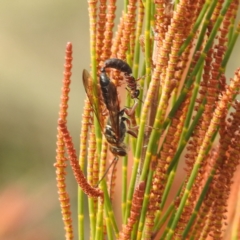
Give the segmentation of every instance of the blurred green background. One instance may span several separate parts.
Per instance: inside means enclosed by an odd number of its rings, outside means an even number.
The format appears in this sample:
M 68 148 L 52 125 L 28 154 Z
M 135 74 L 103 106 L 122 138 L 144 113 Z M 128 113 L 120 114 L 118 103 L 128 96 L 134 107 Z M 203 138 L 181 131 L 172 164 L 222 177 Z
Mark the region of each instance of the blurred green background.
M 1 42 L 0 46 L 1 52 L 0 64 L 1 68 L 0 107 L 0 127 L 1 131 L 0 138 L 0 234 L 0 239 L 25 239 L 40 239 L 44 240 L 65 239 L 64 234 L 56 187 L 54 161 L 55 161 L 56 131 L 62 80 L 65 48 L 67 42 L 71 41 L 73 45 L 73 69 L 69 109 L 68 125 L 77 149 L 79 144 L 80 121 L 81 117 L 83 100 L 85 93 L 82 86 L 81 73 L 83 68 L 89 68 L 89 39 L 87 1 L 48 1 L 44 0 L 38 1 L 2 1 L 0 13 Z M 70 172 L 67 177 L 68 181 L 68 188 L 71 198 L 73 217 L 76 224 L 76 202 L 77 186 Z M 75 236 L 78 234 L 75 223 Z
M 78 152 L 81 115 L 85 94 L 82 84 L 81 75 L 83 67 L 89 69 L 89 39 L 87 1 L 67 1 L 59 0 L 48 1 L 44 0 L 40 1 L 18 0 L 20 1 L 2 1 L 0 12 L 0 26 L 1 30 L 0 45 L 1 54 L 0 61 L 1 70 L 0 85 L 0 190 L 0 239 L 9 240 L 15 239 L 22 240 L 45 240 L 64 239 L 64 234 L 56 187 L 54 163 L 55 159 L 56 137 L 56 131 L 62 80 L 65 48 L 67 42 L 71 41 L 73 45 L 73 70 L 69 106 L 68 126 Z M 67 178 L 73 213 L 75 237 L 77 233 L 76 223 L 77 219 L 76 208 L 77 186 L 71 172 Z M 232 56 L 227 73 L 227 77 L 233 76 L 234 71 L 240 64 L 238 45 Z

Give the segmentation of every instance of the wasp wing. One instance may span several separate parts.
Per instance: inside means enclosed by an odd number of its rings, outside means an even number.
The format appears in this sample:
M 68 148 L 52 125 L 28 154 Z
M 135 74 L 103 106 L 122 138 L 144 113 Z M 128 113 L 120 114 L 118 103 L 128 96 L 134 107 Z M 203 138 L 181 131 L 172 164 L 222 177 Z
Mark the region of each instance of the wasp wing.
M 102 131 L 103 133 L 104 125 L 104 121 L 102 115 L 100 115 L 100 106 L 98 106 L 97 102 L 97 98 L 98 97 L 94 96 L 93 80 L 90 75 L 88 71 L 85 69 L 84 69 L 82 74 L 83 84 L 89 100 L 96 117 L 97 117 L 99 123 Z M 99 91 L 97 95 L 99 96 Z
M 120 108 L 119 104 L 117 91 L 116 87 L 113 82 L 110 81 L 108 88 L 109 87 L 108 93 L 109 91 L 109 98 L 106 104 L 106 106 L 109 112 L 109 117 L 111 124 L 111 126 L 113 130 L 116 135 L 116 138 L 119 138 L 119 118 Z

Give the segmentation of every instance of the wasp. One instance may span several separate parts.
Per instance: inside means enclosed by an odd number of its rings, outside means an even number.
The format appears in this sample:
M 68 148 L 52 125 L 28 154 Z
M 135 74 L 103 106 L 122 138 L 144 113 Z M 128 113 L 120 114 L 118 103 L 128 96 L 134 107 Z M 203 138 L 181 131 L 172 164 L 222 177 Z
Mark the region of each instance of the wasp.
M 131 121 L 127 118 L 124 118 L 124 121 L 126 121 L 129 127 L 127 131 L 132 136 L 136 137 L 136 132 L 131 130 L 132 129 L 136 128 L 136 126 L 134 127 L 130 127 L 131 123 L 132 122 L 130 121 L 135 122 L 135 119 L 133 115 L 137 106 L 137 101 L 130 109 L 126 107 L 124 108 L 120 111 L 118 98 L 117 95 L 117 91 L 116 87 L 109 78 L 106 73 L 102 68 L 100 75 L 100 79 L 99 80 L 101 88 L 102 94 L 106 107 L 110 114 L 110 118 L 113 120 L 110 122 L 114 123 L 114 119 L 116 118 L 112 117 L 118 113 L 119 113 L 122 117 L 124 113 L 131 117 Z M 114 127 L 117 124 L 113 124 Z M 131 70 L 128 64 L 129 69 Z
M 125 137 L 126 132 L 130 134 L 136 138 L 136 134 L 133 130 L 127 129 L 125 122 L 129 123 L 128 118 L 124 117 L 125 109 L 120 110 L 117 91 L 116 87 L 113 82 L 112 82 L 104 71 L 100 73 L 100 81 L 101 93 L 105 104 L 109 114 L 105 127 L 100 112 L 98 111 L 98 107 L 95 100 L 96 96 L 94 96 L 93 91 L 93 81 L 88 71 L 84 69 L 82 77 L 83 79 L 83 84 L 91 105 L 100 125 L 102 133 L 103 133 L 106 139 L 109 144 L 109 148 L 115 157 L 109 167 L 113 164 L 117 162 L 119 156 L 127 156 L 126 146 L 123 141 Z
M 115 58 L 111 58 L 107 60 L 106 60 L 102 69 L 101 68 L 101 72 L 105 72 L 107 68 L 113 68 L 120 71 L 124 73 L 124 77 L 126 81 L 127 86 L 130 92 L 131 98 L 134 99 L 138 99 L 140 92 L 137 85 L 136 80 L 132 75 L 132 70 L 130 66 L 124 61 L 120 59 Z

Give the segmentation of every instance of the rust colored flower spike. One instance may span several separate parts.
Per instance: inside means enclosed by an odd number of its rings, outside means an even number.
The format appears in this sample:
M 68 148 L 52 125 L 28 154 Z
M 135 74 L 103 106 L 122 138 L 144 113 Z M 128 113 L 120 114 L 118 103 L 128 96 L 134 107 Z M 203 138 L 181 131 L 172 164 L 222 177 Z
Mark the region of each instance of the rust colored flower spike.
M 206 226 L 207 222 L 207 220 L 209 217 L 209 212 L 211 207 L 213 203 L 213 196 L 212 187 L 215 183 L 214 179 L 209 188 L 209 189 L 208 193 L 204 200 L 201 208 L 198 214 L 198 217 L 192 230 L 191 231 L 190 235 L 194 236 L 194 239 L 199 239 L 201 234 L 201 237 L 208 235 L 209 230 L 211 226 Z M 216 162 L 219 157 L 219 146 L 217 146 L 212 149 L 209 155 L 208 160 L 209 161 L 211 166 L 213 167 L 216 163 Z M 204 226 L 204 231 L 203 229 Z
M 205 107 L 205 111 L 196 128 L 191 139 L 187 148 L 188 151 L 186 155 L 186 165 L 185 169 L 187 173 L 187 176 L 190 176 L 193 167 L 199 150 L 200 146 L 199 146 L 207 130 L 207 128 L 211 120 L 211 117 L 214 110 L 211 108 L 214 108 L 217 95 L 215 90 L 217 84 L 213 84 L 209 86 L 210 79 L 210 75 L 213 58 L 212 57 L 213 50 L 211 48 L 207 54 L 206 61 L 204 69 L 203 79 L 201 83 L 201 88 L 198 100 L 199 106 L 208 91 L 209 103 L 209 108 L 206 103 Z M 206 173 L 207 162 L 207 158 L 204 158 L 201 166 L 198 173 L 198 176 L 190 192 L 188 204 L 186 205 L 179 221 L 179 223 L 175 231 L 175 236 L 181 235 L 182 231 L 186 224 L 194 207 L 194 204 L 198 196 L 201 191 L 202 186 L 204 177 L 204 173 Z M 210 94 L 209 88 L 213 88 Z M 187 183 L 188 179 L 186 179 L 185 184 Z M 194 57 L 198 58 L 198 54 Z M 214 95 L 212 97 L 211 93 Z
M 207 101 L 205 106 L 205 110 L 193 136 L 188 147 L 188 152 L 186 156 L 187 170 L 187 174 L 190 175 L 193 166 L 195 162 L 198 151 L 200 146 L 198 146 L 201 142 L 205 135 L 211 120 L 213 112 L 216 107 L 216 102 L 220 93 L 219 84 L 219 74 L 223 57 L 226 51 L 227 35 L 231 17 L 232 17 L 232 10 L 234 7 L 234 1 L 229 9 L 224 19 L 218 40 L 218 44 L 216 44 L 214 48 L 210 48 L 207 54 L 206 61 L 204 68 L 203 80 L 201 83 L 201 87 L 200 94 L 201 98 L 198 99 L 198 102 L 202 102 L 202 98 L 206 97 Z M 194 203 L 199 196 L 201 189 L 208 164 L 208 159 L 204 158 L 199 169 L 198 176 L 193 186 L 189 195 L 189 204 L 185 208 L 182 214 L 181 218 L 179 222 L 186 222 L 189 216 L 189 212 L 193 212 L 192 211 L 194 207 Z M 207 35 L 210 35 L 212 28 L 212 24 L 208 29 Z M 178 225 L 180 229 L 185 225 L 184 223 Z M 221 90 L 224 90 L 225 86 L 223 86 Z M 223 121 L 225 122 L 225 118 L 223 117 Z M 176 228 L 176 232 L 179 230 Z M 215 9 L 218 11 L 220 9 Z M 216 12 L 217 15 L 220 14 Z M 181 229 L 178 231 L 181 232 Z
M 94 160 L 96 152 L 96 138 L 94 126 L 93 124 L 90 129 L 89 135 L 89 139 L 88 141 L 89 145 L 88 148 L 87 165 L 87 175 L 89 184 L 92 184 L 90 185 L 95 186 L 97 183 L 98 182 L 94 180 L 94 167 L 93 169 L 94 164 Z
M 64 162 L 67 160 L 64 155 L 65 151 L 64 150 L 64 143 L 62 134 L 60 128 L 58 127 L 57 143 L 56 156 L 56 162 L 53 167 L 56 167 L 56 176 L 58 192 L 61 210 L 63 222 L 64 222 L 65 235 L 66 239 L 70 240 L 73 239 L 73 231 L 71 215 L 70 206 L 70 201 L 69 196 L 66 190 L 66 186 L 65 179 L 66 171 L 65 171 L 67 164 Z M 68 104 L 68 98 L 69 100 L 68 94 L 70 90 L 69 88 L 70 82 L 71 71 L 72 63 L 71 65 L 72 59 L 72 44 L 67 42 L 64 68 L 65 68 L 64 72 L 64 76 L 62 90 L 60 107 L 59 114 L 59 118 L 66 120 Z
M 117 53 L 118 53 L 121 42 L 122 34 L 123 36 L 124 22 L 124 13 L 123 11 L 122 16 L 120 19 L 120 22 L 117 27 L 117 30 L 115 34 L 115 38 L 113 39 L 113 43 L 111 49 L 112 54 L 111 56 L 112 58 L 116 58 L 117 57 Z
M 115 17 L 116 5 L 116 0 L 110 0 L 107 5 L 107 9 L 106 22 L 104 36 L 102 52 L 101 59 L 103 61 L 107 59 L 111 56 L 111 50 L 113 34 L 113 30 Z
M 216 106 L 216 102 L 218 98 L 219 92 L 219 87 L 218 89 L 219 81 L 218 76 L 221 65 L 222 59 L 225 53 L 225 46 L 227 39 L 226 37 L 227 29 L 229 26 L 228 22 L 231 14 L 227 14 L 223 22 L 223 27 L 221 31 L 220 30 L 221 35 L 218 39 L 219 43 L 215 47 L 210 49 L 207 54 L 206 58 L 206 62 L 204 68 L 203 80 L 201 83 L 201 88 L 199 96 L 198 101 L 200 104 L 205 96 L 207 99 L 207 103 L 205 106 L 205 110 L 201 120 L 200 120 L 188 147 L 188 153 L 186 156 L 187 170 L 187 174 L 190 175 L 193 166 L 198 152 L 199 146 L 197 146 L 202 140 L 207 130 L 211 120 L 213 112 Z M 189 212 L 193 210 L 194 205 L 193 204 L 196 200 L 199 195 L 200 191 L 203 181 L 203 176 L 206 170 L 207 162 L 207 157 L 202 162 L 201 167 L 198 172 L 198 176 L 193 186 L 189 195 L 189 204 L 185 208 L 182 214 L 181 218 L 179 222 L 186 222 L 189 216 Z M 212 18 L 212 23 L 207 29 L 207 35 L 209 36 L 212 30 L 212 25 L 216 19 Z M 181 232 L 181 229 L 177 230 L 183 227 L 184 223 L 178 225 L 179 227 L 175 230 Z M 215 14 L 218 15 L 219 13 L 219 7 L 215 9 Z M 219 1 L 220 6 L 222 4 Z M 232 9 L 231 7 L 228 9 Z
M 217 153 L 218 154 L 215 167 L 217 172 L 215 175 L 210 188 L 209 188 L 207 196 L 203 203 L 204 213 L 199 215 L 201 216 L 205 213 L 209 212 L 208 216 L 207 216 L 211 223 L 207 223 L 207 221 L 203 220 L 201 221 L 206 223 L 203 230 L 202 224 L 198 225 L 198 231 L 196 234 L 194 239 L 199 239 L 198 235 L 202 235 L 200 239 L 205 239 L 204 236 L 206 236 L 212 231 L 211 235 L 215 237 L 214 239 L 221 239 L 222 229 L 222 221 L 224 220 L 223 209 L 227 204 L 222 201 L 226 201 L 227 197 L 226 195 L 228 191 L 225 189 L 229 185 L 228 181 L 222 179 L 223 175 L 227 175 L 223 178 L 228 178 L 229 174 L 234 171 L 228 169 L 226 164 L 224 167 L 224 163 L 229 164 L 233 163 L 233 161 L 227 159 L 231 156 L 230 152 L 226 151 L 228 149 L 233 149 L 235 152 L 236 147 L 231 147 L 231 137 L 226 136 L 222 137 L 223 142 L 220 141 L 220 148 Z M 240 85 L 240 69 L 238 69 L 235 74 L 234 78 L 226 88 L 218 102 L 215 110 L 210 124 L 207 132 L 201 146 L 199 155 L 203 157 L 206 156 L 200 152 L 205 152 L 210 141 L 211 135 L 220 124 L 220 127 L 222 123 L 225 119 L 226 115 L 226 109 L 228 108 L 228 104 L 232 101 L 233 97 Z M 232 134 L 239 125 L 234 122 L 231 127 L 234 127 L 234 129 L 226 129 L 225 134 Z M 233 154 L 235 159 L 238 153 L 234 152 Z M 223 132 L 221 132 L 221 136 L 223 136 Z M 230 141 L 227 144 L 226 141 Z
M 210 219 L 211 223 L 211 235 L 215 239 L 221 239 L 223 236 L 225 225 L 227 225 L 226 218 L 228 200 L 231 188 L 233 177 L 239 163 L 240 150 L 239 146 L 240 136 L 239 132 L 240 128 L 239 126 L 240 120 L 240 104 L 237 100 L 233 105 L 235 111 L 231 113 L 231 118 L 228 119 L 228 123 L 222 124 L 221 128 L 220 139 L 220 155 L 217 163 L 217 167 L 218 174 L 214 176 L 214 180 L 216 181 L 212 190 L 214 194 L 214 203 L 212 206 L 212 218 Z
M 127 221 L 127 224 L 123 226 L 123 228 L 120 234 L 119 240 L 126 240 L 131 239 L 131 234 L 134 224 L 137 222 L 141 212 L 144 195 L 146 184 L 146 183 L 142 181 L 139 184 L 135 190 L 132 201 L 130 216 Z
M 231 117 L 227 120 L 226 124 L 221 124 L 220 137 L 220 144 L 212 153 L 213 166 L 216 170 L 218 174 L 215 174 L 205 199 L 204 200 L 195 225 L 193 233 L 194 239 L 206 239 L 207 236 L 210 235 L 215 239 L 222 239 L 223 232 L 225 225 L 225 220 L 227 209 L 227 202 L 229 195 L 233 177 L 239 163 L 239 146 L 235 143 L 239 142 L 240 134 L 239 136 L 240 108 L 240 104 L 236 101 L 233 105 L 236 111 L 231 113 Z M 210 219 L 211 224 L 207 223 L 207 219 Z M 231 204 L 229 207 L 232 208 Z
M 121 40 L 121 44 L 118 54 L 117 52 L 117 57 L 121 59 L 126 59 L 126 52 L 128 49 L 129 42 L 130 42 L 132 38 L 135 33 L 135 23 L 136 9 L 136 5 L 137 1 L 135 0 L 130 0 L 127 7 L 127 12 L 124 17 L 124 23 L 123 34 Z
M 73 146 L 72 139 L 67 129 L 66 124 L 63 119 L 59 119 L 58 122 L 58 124 L 63 135 L 64 142 L 68 153 L 71 166 L 76 180 L 78 184 L 86 194 L 90 197 L 101 197 L 103 200 L 103 193 L 100 189 L 92 187 L 87 181 L 79 165 L 76 153 L 76 151 Z
M 153 233 L 154 220 L 156 212 L 160 207 L 160 203 L 165 186 L 167 178 L 166 169 L 168 169 L 170 162 L 176 152 L 177 148 L 177 142 L 179 141 L 184 122 L 185 117 L 187 112 L 187 107 L 189 104 L 189 95 L 179 108 L 174 118 L 173 117 L 172 123 L 168 130 L 168 133 L 165 138 L 162 149 L 160 153 L 160 158 L 156 162 L 156 170 L 152 182 L 152 187 L 151 192 L 149 196 L 149 202 L 146 220 L 145 222 L 146 224 L 144 232 L 144 239 L 150 239 Z
M 99 4 L 98 20 L 96 26 L 97 26 L 96 43 L 96 47 L 97 59 L 96 59 L 98 63 L 101 61 L 101 56 L 103 51 L 104 41 L 104 36 L 106 24 L 106 8 L 107 8 L 106 4 L 106 0 L 102 0 L 99 2 L 100 6 Z

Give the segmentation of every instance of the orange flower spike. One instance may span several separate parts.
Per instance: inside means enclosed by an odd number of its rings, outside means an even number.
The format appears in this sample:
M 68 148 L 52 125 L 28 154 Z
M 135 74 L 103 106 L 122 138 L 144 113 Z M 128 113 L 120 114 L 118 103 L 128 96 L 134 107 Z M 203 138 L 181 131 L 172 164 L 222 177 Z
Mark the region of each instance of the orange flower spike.
M 103 49 L 101 57 L 101 60 L 104 61 L 109 58 L 110 58 L 111 54 L 112 41 L 113 37 L 113 30 L 115 17 L 116 5 L 116 0 L 110 0 L 107 7 L 108 12 L 106 18 L 106 25 L 104 35 Z
M 98 159 L 98 155 L 96 151 L 95 152 L 93 164 L 93 184 L 94 186 L 98 184 L 99 178 L 99 168 L 100 170 Z
M 211 207 L 213 203 L 214 198 L 214 194 L 212 190 L 213 187 L 215 183 L 215 182 L 214 178 L 209 188 L 208 194 L 207 195 L 204 200 L 201 208 L 199 212 L 198 217 L 195 224 L 193 229 L 191 230 L 190 235 L 194 236 L 195 239 L 199 239 L 201 234 L 201 238 L 205 240 L 210 230 L 211 225 L 207 225 L 209 222 L 206 220 L 208 219 L 210 215 L 209 212 Z M 216 163 L 216 162 L 219 157 L 219 146 L 213 148 L 210 153 L 208 159 L 209 164 L 212 168 Z
M 219 82 L 218 77 L 221 63 L 225 50 L 224 44 L 226 44 L 226 35 L 229 24 L 228 25 L 229 14 L 226 14 L 224 19 L 223 28 L 220 32 L 221 34 L 219 40 L 219 44 L 214 48 L 218 50 L 215 52 L 212 47 L 207 53 L 206 62 L 204 68 L 203 80 L 201 83 L 201 88 L 200 93 L 201 99 L 197 99 L 199 103 L 203 97 L 205 97 L 207 91 L 207 103 L 205 106 L 205 110 L 202 119 L 199 123 L 200 128 L 197 128 L 194 137 L 195 140 L 190 141 L 196 145 L 192 148 L 191 156 L 188 152 L 187 160 L 188 172 L 190 173 L 193 165 L 195 157 L 199 148 L 197 143 L 201 143 L 201 140 L 207 130 L 212 117 L 213 112 L 215 108 L 215 103 L 218 97 L 219 91 L 218 87 Z M 201 169 L 199 171 L 197 180 L 192 188 L 191 193 L 189 197 L 189 202 L 194 202 L 198 195 L 200 189 L 199 186 L 201 186 L 203 177 L 202 176 L 205 171 L 204 168 L 207 164 L 203 163 L 208 159 L 203 160 Z M 210 34 L 211 28 L 210 26 L 208 29 L 208 35 Z M 228 12 L 231 12 L 230 7 Z M 189 211 L 189 207 L 186 211 L 187 212 Z M 184 216 L 184 213 L 181 215 Z M 214 52 L 214 55 L 212 53 Z
M 119 235 L 119 240 L 126 240 L 131 239 L 131 235 L 133 228 L 134 224 L 139 220 L 139 217 L 141 212 L 144 195 L 146 184 L 144 181 L 140 182 L 138 186 L 137 186 L 133 195 L 132 203 L 130 212 L 130 216 L 127 221 L 127 224 L 123 226 L 123 228 Z
M 218 0 L 218 2 L 214 10 L 211 18 L 211 19 L 212 24 L 213 22 L 212 27 L 213 25 L 216 21 L 216 20 L 219 15 L 222 8 L 222 7 L 224 0 Z
M 201 143 L 204 136 L 205 131 L 202 130 L 207 128 L 204 128 L 201 125 L 204 117 L 202 117 L 199 122 L 198 125 L 200 127 L 196 127 L 192 137 L 188 144 L 187 149 L 188 151 L 185 157 L 186 159 L 186 166 L 185 170 L 186 170 L 188 176 L 190 175 L 199 149 Z M 199 96 L 196 102 L 197 102 L 195 109 L 198 110 L 198 107 L 202 101 L 205 96 L 208 89 L 208 82 L 210 78 L 211 64 L 213 60 L 212 55 L 213 51 L 214 50 L 210 49 L 207 54 L 206 61 L 204 68 L 203 78 L 200 84 L 201 88 L 199 91 Z M 190 196 L 191 200 L 188 202 L 194 202 L 196 197 L 197 197 L 196 188 L 198 192 L 199 191 L 199 187 L 201 184 L 201 178 L 202 180 L 201 176 L 196 182 L 193 187 Z M 182 215 L 182 220 L 186 219 L 189 211 L 189 205 L 184 211 Z M 211 118 L 212 110 L 209 112 L 208 108 L 206 106 L 205 111 L 206 112 L 207 112 L 206 116 L 210 122 Z M 192 66 L 196 66 L 195 65 L 199 57 L 200 52 L 196 52 L 198 53 L 195 53 L 194 60 Z M 209 123 L 205 118 L 205 123 L 206 121 L 209 125 Z M 186 215 L 185 213 L 186 210 Z
M 111 58 L 117 58 L 117 53 L 118 53 L 121 42 L 122 34 L 123 36 L 124 22 L 124 11 L 121 18 L 120 17 L 120 22 L 117 28 L 117 30 L 115 34 L 115 38 L 113 39 L 113 43 L 111 49 L 112 55 L 111 53 Z
M 222 122 L 226 115 L 226 110 L 228 107 L 229 102 L 231 102 L 236 90 L 240 85 L 240 69 L 238 69 L 235 74 L 234 79 L 233 78 L 228 86 L 227 86 L 225 91 L 224 91 L 222 96 L 218 102 L 215 110 L 210 124 L 207 132 L 205 135 L 203 142 L 199 150 L 199 154 L 197 158 L 198 162 L 202 162 L 202 158 L 206 156 L 203 154 L 206 150 L 208 146 L 211 141 L 211 137 L 212 135 L 215 131 L 220 123 Z M 215 180 L 216 182 L 216 190 L 212 190 L 213 193 L 211 197 L 211 203 L 215 200 L 213 199 L 218 199 L 219 197 L 222 193 L 219 188 L 218 175 L 214 177 L 213 184 Z M 219 223 L 217 219 L 216 218 L 216 223 L 214 223 L 214 219 L 211 223 L 211 228 L 215 227 L 216 231 L 213 232 L 215 233 L 217 237 L 219 227 Z M 222 158 L 225 153 L 225 152 L 220 149 L 218 158 Z M 216 209 L 212 209 L 213 216 L 215 219 L 218 210 Z M 215 196 L 217 195 L 215 194 L 221 194 L 219 195 Z M 216 203 L 216 207 L 217 209 L 217 205 Z M 216 169 L 218 169 L 217 166 Z M 219 160 L 218 163 L 219 165 Z
M 155 0 L 155 17 L 154 15 L 155 23 L 155 34 L 154 38 L 157 43 L 158 47 L 157 45 L 158 49 L 162 44 L 163 39 L 164 39 L 167 28 L 170 23 L 170 15 L 167 16 L 164 10 L 165 10 L 165 5 L 164 7 L 165 1 L 166 0 Z M 154 58 L 154 62 L 156 62 L 155 60 Z M 154 51 L 155 53 L 155 50 Z
M 66 171 L 65 171 L 67 164 L 65 163 L 66 159 L 64 155 L 65 152 L 64 147 L 64 142 L 62 134 L 60 129 L 58 126 L 57 145 L 56 153 L 57 151 L 56 162 L 53 167 L 56 167 L 56 176 L 58 192 L 61 210 L 63 222 L 64 222 L 65 235 L 66 239 L 70 240 L 73 239 L 73 231 L 71 215 L 70 206 L 70 201 L 69 196 L 66 190 L 66 186 L 65 179 Z M 60 108 L 59 113 L 59 117 L 66 121 L 67 112 L 68 104 L 68 98 L 69 100 L 68 94 L 70 90 L 69 86 L 70 84 L 71 69 L 72 65 L 72 44 L 67 42 L 64 68 L 65 68 L 64 72 L 64 76 L 62 90 Z
M 106 4 L 106 0 L 101 0 L 99 4 L 100 4 L 99 9 L 98 19 L 97 24 L 97 29 L 96 44 L 97 62 L 100 63 L 101 59 L 101 55 L 103 54 L 104 48 L 105 31 L 106 25 L 106 8 L 107 8 Z
M 205 111 L 203 115 L 198 124 L 199 127 L 196 127 L 196 129 L 187 148 L 188 152 L 186 156 L 185 155 L 187 167 L 185 168 L 188 176 L 190 175 L 201 143 L 210 121 L 211 121 L 211 117 L 213 112 L 212 108 L 207 106 L 207 103 L 205 106 Z M 203 172 L 205 171 L 206 164 L 202 164 L 201 168 L 199 171 L 198 176 L 191 190 L 188 203 L 185 208 L 180 219 L 178 227 L 176 230 L 180 235 L 183 226 L 185 226 L 186 222 L 189 218 L 194 206 L 193 204 L 198 196 L 200 190 L 202 185 L 203 176 Z M 204 68 L 203 81 L 200 83 L 201 87 L 199 97 L 197 101 L 200 104 L 208 91 L 209 91 L 210 86 L 209 86 L 211 66 L 213 59 L 212 54 L 214 50 L 210 49 L 207 54 L 206 61 Z M 215 98 L 209 94 L 209 104 L 212 103 L 212 98 L 215 104 Z M 216 96 L 214 89 L 216 85 L 212 85 L 213 89 L 212 94 Z M 199 58 L 197 57 L 198 53 L 195 57 Z
M 65 120 L 66 120 L 68 104 L 68 99 L 69 99 L 68 95 L 70 90 L 69 86 L 71 82 L 70 77 L 71 77 L 72 59 L 72 45 L 71 43 L 67 43 L 66 50 L 65 62 L 64 67 L 65 68 L 64 73 L 63 85 L 62 90 L 60 107 L 59 116 L 60 117 Z
M 59 119 L 58 122 L 59 127 L 63 135 L 63 137 L 65 144 L 68 153 L 71 166 L 76 180 L 78 184 L 82 189 L 85 193 L 87 195 L 90 197 L 101 197 L 103 200 L 103 193 L 100 189 L 92 187 L 87 181 L 80 167 L 77 159 L 76 150 L 74 149 L 71 137 L 67 129 L 66 124 L 63 119 Z
M 96 151 L 96 137 L 95 132 L 94 125 L 92 125 L 90 130 L 88 144 L 89 144 L 88 149 L 88 155 L 87 164 L 88 162 L 87 168 L 88 182 L 93 186 L 95 186 L 97 183 L 97 181 L 95 181 L 95 177 L 94 162 Z M 97 175 L 98 177 L 98 174 Z
M 161 156 L 156 162 L 156 170 L 153 177 L 152 186 L 151 192 L 149 198 L 149 203 L 146 221 L 145 233 L 144 237 L 147 239 L 151 238 L 154 224 L 154 220 L 156 211 L 160 209 L 160 203 L 166 182 L 167 175 L 165 170 L 167 170 L 171 160 L 176 152 L 177 146 L 176 142 L 178 142 L 180 138 L 181 134 L 180 134 L 184 123 L 184 119 L 187 112 L 187 107 L 189 104 L 189 97 L 187 97 L 180 107 L 176 113 L 175 117 L 172 119 L 172 123 L 168 130 L 168 133 L 165 138 L 162 149 L 160 154 Z
M 101 150 L 101 155 L 100 157 L 101 161 L 99 169 L 100 168 L 99 170 L 98 168 L 99 174 L 99 175 L 98 182 L 100 178 L 101 180 L 104 175 L 106 170 L 106 162 L 107 156 L 108 144 L 105 138 L 104 140 L 103 138 Z
M 124 26 L 123 35 L 121 39 L 121 44 L 117 57 L 124 60 L 126 59 L 126 53 L 129 47 L 130 39 L 131 35 L 133 35 L 135 34 L 135 30 L 134 23 L 135 25 L 136 7 L 136 0 L 130 0 L 127 7 L 127 12 L 124 16 Z
M 224 128 L 221 132 L 220 144 L 221 150 L 220 160 L 217 164 L 218 173 L 215 177 L 217 184 L 215 184 L 215 188 L 213 191 L 215 194 L 215 201 L 212 207 L 212 212 L 215 213 L 211 219 L 212 231 L 212 235 L 216 238 L 221 238 L 223 234 L 224 229 L 227 224 L 226 219 L 226 212 L 228 211 L 227 207 L 229 195 L 231 191 L 232 179 L 239 163 L 240 150 L 239 147 L 240 136 L 239 131 L 240 113 L 239 115 L 240 108 L 240 104 L 237 100 L 233 105 L 235 111 L 231 113 L 231 118 L 228 119 L 228 123 L 223 124 Z M 231 205 L 228 207 L 232 207 Z

